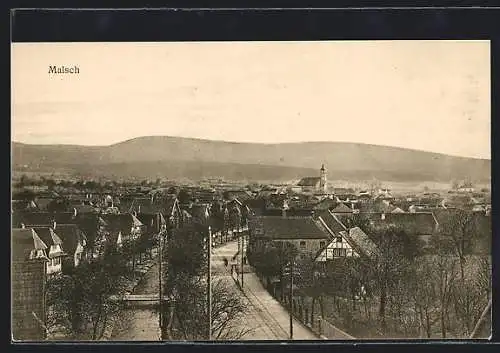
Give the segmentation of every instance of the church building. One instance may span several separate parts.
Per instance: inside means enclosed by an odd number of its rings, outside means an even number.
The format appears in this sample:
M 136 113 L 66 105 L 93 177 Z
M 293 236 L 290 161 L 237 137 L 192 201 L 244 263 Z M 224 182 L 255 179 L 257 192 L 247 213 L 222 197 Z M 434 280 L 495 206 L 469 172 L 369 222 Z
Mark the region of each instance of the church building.
M 326 193 L 327 189 L 327 171 L 323 163 L 320 172 L 320 177 L 306 177 L 301 179 L 297 185 L 301 188 L 302 192 L 313 193 Z

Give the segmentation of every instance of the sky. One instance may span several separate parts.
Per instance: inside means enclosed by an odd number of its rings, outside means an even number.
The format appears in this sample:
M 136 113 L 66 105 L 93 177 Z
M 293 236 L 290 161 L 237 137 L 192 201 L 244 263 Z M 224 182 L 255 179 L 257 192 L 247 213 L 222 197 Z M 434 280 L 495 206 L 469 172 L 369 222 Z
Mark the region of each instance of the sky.
M 402 147 L 468 157 L 490 158 L 490 41 L 325 41 L 321 42 L 182 42 L 160 43 L 13 43 L 11 52 L 12 141 L 41 144 L 107 145 L 137 137 L 157 135 L 191 137 L 230 141 L 271 143 L 309 141 L 343 141 Z M 55 75 L 48 73 L 50 65 L 79 67 L 80 74 Z

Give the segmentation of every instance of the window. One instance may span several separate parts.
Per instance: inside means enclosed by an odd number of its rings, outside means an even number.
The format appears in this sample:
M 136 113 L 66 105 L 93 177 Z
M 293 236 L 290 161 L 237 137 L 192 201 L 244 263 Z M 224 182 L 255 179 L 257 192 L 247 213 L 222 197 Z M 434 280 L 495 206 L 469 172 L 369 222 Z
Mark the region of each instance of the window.
M 325 241 L 320 241 L 319 246 L 321 248 L 323 248 L 325 245 Z
M 300 241 L 299 245 L 301 249 L 305 249 L 306 247 L 306 242 L 304 241 Z
M 61 264 L 61 260 L 60 257 L 55 257 L 57 258 L 53 258 L 51 261 L 52 266 L 56 266 Z
M 336 248 L 335 248 L 333 252 L 333 256 L 336 257 L 346 257 L 347 253 L 346 249 Z
M 30 255 L 30 259 L 34 259 L 47 257 L 46 256 L 45 251 L 41 249 L 39 250 L 33 250 Z

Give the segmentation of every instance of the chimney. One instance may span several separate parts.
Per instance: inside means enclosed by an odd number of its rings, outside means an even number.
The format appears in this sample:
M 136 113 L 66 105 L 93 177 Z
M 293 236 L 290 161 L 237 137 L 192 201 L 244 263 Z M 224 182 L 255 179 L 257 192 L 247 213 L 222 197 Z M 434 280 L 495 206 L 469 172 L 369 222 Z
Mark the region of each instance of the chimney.
M 381 216 L 381 220 L 385 220 L 385 213 L 382 213 Z
M 55 220 L 53 220 L 53 221 L 53 228 L 55 231 L 57 224 Z
M 26 227 L 24 223 L 21 223 L 21 227 L 22 229 L 26 229 Z
M 78 209 L 74 208 L 74 217 L 78 216 L 77 215 L 77 210 Z

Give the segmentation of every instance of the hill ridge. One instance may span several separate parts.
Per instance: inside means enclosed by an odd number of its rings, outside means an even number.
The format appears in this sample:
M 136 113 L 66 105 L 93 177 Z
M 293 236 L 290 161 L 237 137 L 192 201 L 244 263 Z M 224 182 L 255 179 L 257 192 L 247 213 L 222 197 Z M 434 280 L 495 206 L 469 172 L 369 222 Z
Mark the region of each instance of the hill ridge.
M 15 168 L 35 169 L 56 167 L 76 170 L 80 166 L 92 167 L 108 165 L 110 170 L 118 165 L 121 173 L 129 173 L 122 165 L 130 165 L 129 172 L 139 164 L 154 163 L 146 168 L 153 174 L 155 162 L 161 165 L 162 173 L 168 173 L 168 163 L 180 169 L 198 176 L 209 171 L 213 175 L 218 168 L 229 177 L 246 178 L 238 168 L 243 169 L 255 178 L 259 178 L 259 173 L 288 180 L 300 177 L 307 171 L 318 170 L 324 163 L 329 170 L 329 176 L 346 175 L 352 178 L 391 176 L 395 178 L 449 181 L 453 179 L 491 180 L 491 163 L 489 159 L 470 158 L 396 147 L 349 142 L 295 142 L 271 144 L 236 142 L 191 138 L 164 136 L 143 136 L 104 146 L 58 145 L 35 145 L 12 142 L 12 161 Z M 270 173 L 269 167 L 277 169 Z M 265 173 L 262 168 L 267 168 Z

